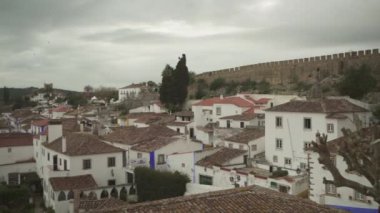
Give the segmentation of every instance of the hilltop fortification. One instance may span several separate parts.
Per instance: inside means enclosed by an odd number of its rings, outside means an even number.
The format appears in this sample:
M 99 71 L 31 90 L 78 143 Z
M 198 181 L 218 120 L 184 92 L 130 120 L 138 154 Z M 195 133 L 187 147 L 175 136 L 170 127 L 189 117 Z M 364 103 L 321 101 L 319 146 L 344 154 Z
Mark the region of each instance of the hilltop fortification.
M 230 81 L 232 80 L 240 82 L 249 79 L 256 81 L 266 80 L 272 84 L 286 84 L 296 80 L 310 82 L 314 80 L 314 76 L 317 74 L 322 78 L 329 76 L 335 76 L 343 74 L 349 67 L 357 67 L 363 64 L 368 65 L 379 82 L 380 80 L 380 58 L 379 49 L 370 49 L 368 50 L 354 51 L 329 55 L 325 55 L 313 57 L 298 59 L 261 63 L 249 65 L 202 73 L 196 76 L 197 79 L 203 79 L 210 83 L 215 79 L 220 77 Z

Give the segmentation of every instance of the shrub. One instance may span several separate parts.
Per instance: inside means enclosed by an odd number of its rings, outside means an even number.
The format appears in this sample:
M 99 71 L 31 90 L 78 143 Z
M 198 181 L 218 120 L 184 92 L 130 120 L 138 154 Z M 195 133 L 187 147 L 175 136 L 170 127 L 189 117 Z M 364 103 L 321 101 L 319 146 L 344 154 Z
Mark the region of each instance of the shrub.
M 172 197 L 181 196 L 185 193 L 186 189 L 186 184 L 190 182 L 190 180 L 187 175 L 176 172 L 160 171 L 152 170 L 146 167 L 138 167 L 134 169 L 136 183 L 138 198 L 139 202 L 168 198 Z

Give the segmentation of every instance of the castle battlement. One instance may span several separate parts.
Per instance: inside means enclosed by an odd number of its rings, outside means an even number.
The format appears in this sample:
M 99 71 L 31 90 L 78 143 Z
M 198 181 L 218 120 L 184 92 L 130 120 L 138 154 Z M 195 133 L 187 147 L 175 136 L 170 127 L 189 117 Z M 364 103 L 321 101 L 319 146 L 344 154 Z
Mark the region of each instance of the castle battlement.
M 374 69 L 380 70 L 380 58 L 379 49 L 366 49 L 368 50 L 363 50 L 317 56 L 305 58 L 276 61 L 260 63 L 235 67 L 213 71 L 204 72 L 196 76 L 197 79 L 204 79 L 209 82 L 219 77 L 225 78 L 230 80 L 241 81 L 248 79 L 259 81 L 260 80 L 265 79 L 272 83 L 279 83 L 277 82 L 286 83 L 289 76 L 295 74 L 301 77 L 300 80 L 308 80 L 305 76 L 310 77 L 310 72 L 319 71 L 330 74 L 343 72 L 346 68 L 354 66 L 354 67 L 364 63 Z

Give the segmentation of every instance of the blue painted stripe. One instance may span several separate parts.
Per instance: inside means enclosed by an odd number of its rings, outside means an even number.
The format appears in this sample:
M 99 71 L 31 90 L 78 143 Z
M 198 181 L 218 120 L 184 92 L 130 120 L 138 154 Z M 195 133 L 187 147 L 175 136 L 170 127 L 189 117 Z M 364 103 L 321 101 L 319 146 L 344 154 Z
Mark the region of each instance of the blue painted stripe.
M 153 150 L 151 153 L 150 151 L 150 167 L 151 169 L 155 169 L 155 154 Z
M 328 205 L 334 208 L 345 210 L 349 212 L 356 213 L 376 213 L 379 211 L 376 209 L 360 208 L 344 206 Z

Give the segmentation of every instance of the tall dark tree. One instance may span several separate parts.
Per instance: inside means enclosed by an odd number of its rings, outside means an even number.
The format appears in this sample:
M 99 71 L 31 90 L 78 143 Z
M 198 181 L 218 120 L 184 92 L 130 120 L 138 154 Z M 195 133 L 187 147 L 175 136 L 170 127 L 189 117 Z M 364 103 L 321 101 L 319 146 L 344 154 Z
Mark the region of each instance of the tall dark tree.
M 10 99 L 10 93 L 8 88 L 6 87 L 4 87 L 3 90 L 3 100 L 5 104 L 8 104 Z
M 167 65 L 163 71 L 162 76 L 162 81 L 160 89 L 160 101 L 171 111 L 176 111 L 181 110 L 183 105 L 186 100 L 188 92 L 189 78 L 189 73 L 188 69 L 186 65 L 186 57 L 184 53 L 180 58 L 175 69 Z

